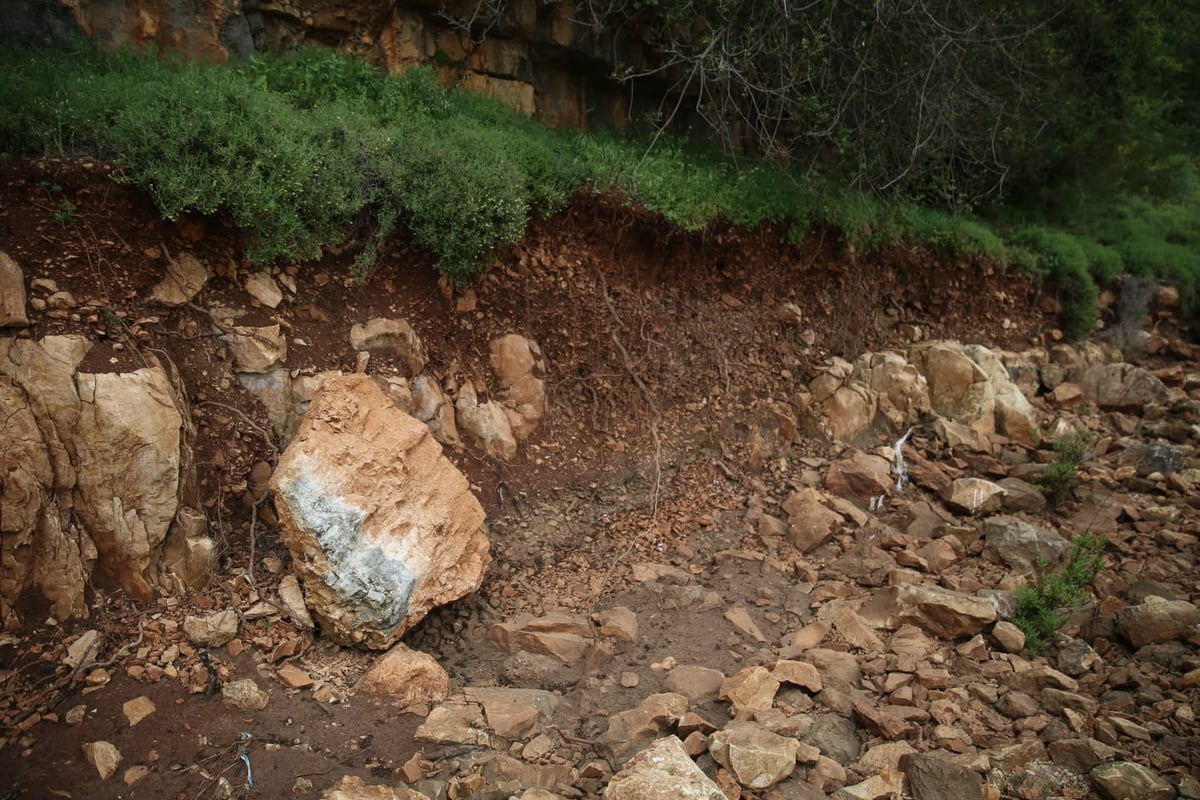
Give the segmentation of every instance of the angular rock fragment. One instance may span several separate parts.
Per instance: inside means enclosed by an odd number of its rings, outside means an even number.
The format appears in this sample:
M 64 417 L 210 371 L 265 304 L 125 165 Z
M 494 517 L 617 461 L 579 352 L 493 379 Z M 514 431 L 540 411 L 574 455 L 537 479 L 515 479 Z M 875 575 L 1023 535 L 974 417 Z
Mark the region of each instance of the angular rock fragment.
M 953 639 L 980 633 L 988 625 L 996 620 L 996 610 L 993 604 L 985 599 L 931 585 L 907 584 L 878 590 L 872 598 L 859 612 L 871 624 L 890 629 L 895 629 L 906 623 L 914 624 L 943 639 Z
M 1191 603 L 1181 600 L 1174 601 L 1151 595 L 1140 604 L 1124 608 L 1117 612 L 1117 628 L 1135 649 L 1152 643 L 1168 641 L 1182 637 L 1200 624 L 1200 609 Z
M 378 658 L 354 686 L 354 692 L 387 699 L 400 709 L 405 710 L 419 704 L 435 705 L 444 701 L 449 694 L 450 682 L 448 674 L 432 656 L 409 648 L 398 642 L 382 656 Z
M 748 788 L 759 790 L 769 789 L 792 773 L 796 764 L 796 756 L 800 743 L 792 738 L 780 736 L 754 724 L 743 724 L 718 731 L 710 737 L 709 752 L 718 763 L 730 770 L 740 784 Z
M 101 780 L 106 780 L 114 774 L 122 759 L 121 753 L 112 743 L 102 740 L 98 741 L 85 743 L 82 748 L 87 761 L 96 768 Z
M 150 302 L 172 307 L 182 306 L 193 300 L 203 288 L 209 277 L 209 269 L 191 253 L 185 251 L 169 261 L 164 278 L 152 288 L 149 298 Z
M 353 375 L 328 379 L 318 392 L 294 440 L 283 453 L 271 479 L 284 540 L 293 557 L 295 571 L 304 588 L 306 603 L 325 635 L 341 643 L 385 650 L 432 609 L 478 589 L 489 560 L 488 541 L 482 530 L 484 514 L 462 475 L 445 457 L 425 426 L 397 409 L 369 376 Z
M 375 318 L 365 323 L 352 326 L 350 334 L 350 344 L 355 351 L 384 351 L 395 355 L 406 368 L 406 377 L 413 377 L 421 373 L 428 361 L 423 344 L 411 325 L 405 319 L 391 319 Z
M 655 741 L 628 761 L 625 767 L 611 779 L 603 794 L 604 800 L 726 800 L 726 794 L 690 759 L 677 736 L 668 736 Z
M 28 319 L 26 313 L 26 291 L 23 273 L 20 266 L 6 252 L 0 251 L 0 328 L 11 327 L 24 327 L 28 325 Z
M 1101 765 L 1093 768 L 1089 774 L 1104 800 L 1175 800 L 1177 794 L 1175 788 L 1156 771 L 1148 767 L 1128 761 L 1120 761 Z

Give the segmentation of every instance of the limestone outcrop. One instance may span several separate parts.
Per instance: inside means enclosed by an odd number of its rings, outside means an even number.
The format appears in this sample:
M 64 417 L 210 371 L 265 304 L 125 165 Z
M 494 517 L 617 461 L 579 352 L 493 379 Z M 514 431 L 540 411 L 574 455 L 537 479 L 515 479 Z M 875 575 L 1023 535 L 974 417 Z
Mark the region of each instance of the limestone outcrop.
M 0 565 L 0 601 L 5 628 L 22 624 L 15 607 L 26 592 L 37 591 L 50 602 L 53 614 L 61 619 L 88 616 L 83 589 L 96 565 L 140 601 L 204 582 L 211 568 L 212 545 L 188 470 L 182 469 L 190 458 L 185 411 L 180 393 L 164 368 L 147 355 L 148 366 L 126 373 L 86 373 L 77 371 L 90 346 L 83 337 L 53 336 L 40 340 L 0 339 L 0 405 L 7 421 L 0 429 L 0 473 L 5 475 L 2 501 L 5 512 L 0 523 L 4 557 Z
M 368 375 L 333 376 L 318 390 L 294 440 L 283 453 L 271 480 L 284 540 L 289 549 L 309 607 L 326 637 L 371 649 L 386 649 L 435 607 L 477 590 L 489 561 L 489 543 L 483 531 L 484 513 L 462 474 L 447 460 L 426 426 L 400 410 Z

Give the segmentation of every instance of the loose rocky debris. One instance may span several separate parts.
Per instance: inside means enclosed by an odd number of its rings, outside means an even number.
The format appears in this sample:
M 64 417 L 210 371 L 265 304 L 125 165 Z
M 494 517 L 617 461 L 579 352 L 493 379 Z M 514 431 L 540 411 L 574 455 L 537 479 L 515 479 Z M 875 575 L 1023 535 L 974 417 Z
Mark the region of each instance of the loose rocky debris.
M 0 401 L 4 406 L 3 616 L 0 775 L 26 775 L 79 796 L 248 796 L 252 765 L 260 793 L 309 798 L 915 798 L 1200 798 L 1196 705 L 1200 694 L 1200 614 L 1195 576 L 1200 478 L 1200 367 L 1168 307 L 1138 358 L 1098 342 L 1070 345 L 1035 336 L 986 347 L 948 338 L 958 308 L 973 308 L 993 344 L 1018 324 L 983 314 L 981 302 L 1036 327 L 1022 290 L 985 275 L 958 276 L 916 298 L 883 273 L 885 321 L 842 320 L 872 334 L 835 343 L 817 335 L 847 311 L 828 287 L 852 279 L 856 264 L 832 264 L 835 281 L 794 289 L 727 266 L 694 273 L 695 285 L 608 270 L 594 241 L 519 246 L 471 289 L 444 297 L 390 273 L 365 293 L 324 265 L 250 271 L 194 219 L 137 248 L 152 269 L 122 296 L 21 250 L 0 259 Z M 1034 656 L 1013 620 L 1013 589 L 1058 566 L 1075 536 L 1106 536 L 1105 566 L 1045 652 Z M 1081 432 L 1089 450 L 1060 497 L 1039 490 L 1056 438 Z M 572 308 L 544 320 L 522 304 L 567 296 Z M 125 301 L 153 295 L 153 315 Z

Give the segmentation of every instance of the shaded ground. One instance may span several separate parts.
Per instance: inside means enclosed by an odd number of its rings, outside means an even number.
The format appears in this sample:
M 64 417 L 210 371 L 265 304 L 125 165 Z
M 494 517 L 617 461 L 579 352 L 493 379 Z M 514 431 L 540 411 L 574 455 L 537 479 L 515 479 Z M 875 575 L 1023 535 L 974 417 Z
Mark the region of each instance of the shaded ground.
M 177 626 L 185 612 L 225 607 L 255 589 L 234 575 L 251 563 L 246 486 L 253 463 L 272 460 L 263 411 L 232 378 L 225 352 L 200 308 L 150 309 L 143 302 L 171 254 L 190 249 L 218 273 L 203 292 L 204 306 L 247 310 L 240 324 L 280 323 L 288 332 L 294 369 L 354 371 L 350 326 L 374 317 L 404 317 L 414 325 L 437 376 L 488 381 L 487 346 L 491 337 L 517 331 L 539 343 L 548 358 L 551 411 L 540 429 L 511 464 L 449 451 L 489 513 L 495 563 L 479 595 L 435 612 L 405 640 L 434 654 L 459 685 L 502 682 L 502 656 L 481 640 L 486 625 L 521 611 L 588 610 L 623 603 L 638 612 L 644 643 L 624 650 L 601 676 L 543 675 L 550 688 L 580 687 L 560 713 L 579 761 L 608 714 L 630 706 L 658 679 L 651 665 L 666 654 L 727 671 L 754 657 L 757 645 L 713 633 L 733 600 L 772 609 L 757 619 L 771 641 L 806 620 L 806 566 L 803 558 L 761 560 L 775 548 L 741 523 L 749 496 L 763 485 L 787 485 L 806 455 L 826 452 L 817 440 L 780 448 L 778 406 L 786 403 L 825 358 L 903 343 L 918 328 L 924 338 L 955 338 L 1018 350 L 1041 342 L 1055 319 L 1043 315 L 1037 289 L 1027 278 L 899 247 L 863 258 L 844 251 L 831 233 L 815 234 L 798 247 L 780 244 L 778 230 L 716 230 L 705 234 L 674 234 L 658 221 L 603 197 L 581 196 L 563 214 L 535 222 L 521 242 L 496 254 L 494 266 L 464 292 L 439 288 L 428 258 L 401 240 L 386 252 L 365 284 L 350 277 L 353 247 L 317 262 L 284 268 L 295 279 L 297 296 L 274 311 L 252 305 L 236 235 L 218 219 L 161 221 L 144 196 L 107 178 L 103 165 L 9 163 L 0 166 L 0 246 L 25 268 L 26 279 L 51 278 L 77 298 L 74 310 L 33 314 L 29 335 L 85 331 L 98 342 L 83 367 L 87 372 L 139 366 L 142 351 L 162 353 L 178 365 L 195 411 L 197 464 L 210 525 L 222 548 L 221 572 L 206 591 L 180 601 L 137 608 L 98 579 L 89 623 L 36 624 L 21 637 L 0 638 L 0 797 L 215 797 L 223 771 L 234 787 L 242 787 L 244 748 L 254 767 L 254 796 L 313 798 L 340 773 L 390 779 L 418 748 L 411 738 L 417 719 L 345 693 L 371 658 L 311 641 L 284 623 L 262 628 L 243 623 L 246 651 L 234 658 L 223 649 L 199 654 L 187 646 Z M 206 690 L 234 678 L 257 675 L 256 660 L 282 651 L 275 664 L 300 658 L 277 647 L 299 640 L 305 669 L 341 703 L 320 702 L 272 682 L 270 706 L 240 717 Z M 61 664 L 63 643 L 84 626 L 104 633 L 106 655 L 143 638 L 111 667 L 112 683 L 90 688 Z M 678 592 L 638 589 L 630 565 L 654 560 L 687 570 L 723 593 L 720 606 Z M 107 739 L 127 757 L 121 768 L 145 763 L 150 775 L 127 788 L 118 777 L 98 783 L 80 743 Z M 267 526 L 256 527 L 253 575 L 262 593 L 286 570 L 288 555 Z M 159 710 L 136 727 L 129 727 L 121 704 L 140 694 L 149 695 Z M 168 672 L 157 680 L 133 681 L 122 667 L 155 664 Z M 775 315 L 782 300 L 803 309 L 803 325 L 787 327 Z M 87 705 L 82 723 L 60 721 L 76 705 Z M 716 704 L 702 710 L 719 725 L 727 712 Z M 620 685 L 621 672 L 634 672 L 641 687 Z M 387 373 L 387 359 L 371 358 L 370 371 Z M 29 620 L 46 619 L 36 608 L 22 609 Z

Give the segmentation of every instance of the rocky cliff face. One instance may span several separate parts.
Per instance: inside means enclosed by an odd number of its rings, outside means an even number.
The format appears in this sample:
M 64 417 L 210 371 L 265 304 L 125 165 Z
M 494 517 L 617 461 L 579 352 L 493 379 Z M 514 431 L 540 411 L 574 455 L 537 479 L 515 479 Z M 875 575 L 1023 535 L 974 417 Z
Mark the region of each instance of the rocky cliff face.
M 395 3 L 372 0 L 342 0 L 307 9 L 289 0 L 212 0 L 201 3 L 159 0 L 120 3 L 103 0 L 0 0 L 7 29 L 0 36 L 29 44 L 68 43 L 81 36 L 107 46 L 155 47 L 193 60 L 218 61 L 309 45 L 332 47 L 359 54 L 394 73 L 417 64 L 435 64 L 445 80 L 494 97 L 549 124 L 621 129 L 641 106 L 649 109 L 658 93 L 647 83 L 637 91 L 610 78 L 616 65 L 637 66 L 649 63 L 644 46 L 635 37 L 600 36 L 572 19 L 572 4 L 524 0 L 508 3 L 485 36 L 474 36 L 459 23 L 476 15 L 474 2 L 443 3 L 438 0 L 405 0 Z

